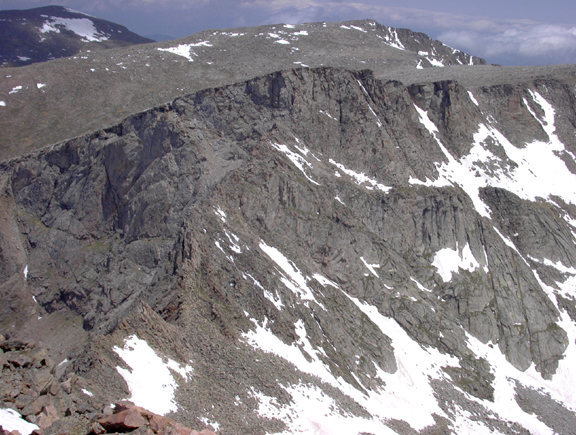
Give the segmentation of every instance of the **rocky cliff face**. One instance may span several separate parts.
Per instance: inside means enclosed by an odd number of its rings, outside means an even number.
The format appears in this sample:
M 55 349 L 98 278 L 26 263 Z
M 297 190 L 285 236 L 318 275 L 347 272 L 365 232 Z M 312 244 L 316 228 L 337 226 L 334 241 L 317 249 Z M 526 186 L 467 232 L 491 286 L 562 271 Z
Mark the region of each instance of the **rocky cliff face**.
M 208 427 L 222 433 L 249 433 L 315 431 L 358 433 L 457 433 L 493 430 L 502 433 L 570 433 L 576 422 L 573 392 L 576 339 L 576 231 L 574 80 L 562 78 L 468 88 L 455 80 L 416 84 L 377 80 L 370 72 L 321 68 L 281 71 L 232 85 L 204 90 L 125 119 L 122 123 L 1 164 L 1 297 L 0 328 L 5 334 L 40 343 L 63 365 L 61 376 L 71 376 L 101 404 L 128 398 L 141 406 L 195 428 Z M 58 424 L 88 426 L 89 411 L 74 407 Z M 11 407 L 19 400 L 3 390 L 4 406 Z

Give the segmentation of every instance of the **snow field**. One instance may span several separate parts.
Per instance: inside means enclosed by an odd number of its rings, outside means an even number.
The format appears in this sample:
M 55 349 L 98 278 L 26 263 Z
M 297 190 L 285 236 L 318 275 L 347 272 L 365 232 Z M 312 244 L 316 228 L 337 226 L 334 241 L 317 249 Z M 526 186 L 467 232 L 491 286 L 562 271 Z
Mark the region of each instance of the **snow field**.
M 347 433 L 336 429 L 346 427 L 354 432 L 393 433 L 384 423 L 389 419 L 399 419 L 407 422 L 417 431 L 435 423 L 432 414 L 445 415 L 436 400 L 429 380 L 444 378 L 442 366 L 458 366 L 458 360 L 433 349 L 424 349 L 409 336 L 394 320 L 382 316 L 377 309 L 343 293 L 387 336 L 392 339 L 397 365 L 396 373 L 386 373 L 376 364 L 377 376 L 384 386 L 377 390 L 364 389 L 360 390 L 339 377 L 335 377 L 321 359 L 324 354 L 323 349 L 315 349 L 307 338 L 304 322 L 300 320 L 295 325 L 298 341 L 290 345 L 285 344 L 267 328 L 267 320 L 260 326 L 254 319 L 255 329 L 244 334 L 245 341 L 253 347 L 278 356 L 293 364 L 298 370 L 318 377 L 321 381 L 333 386 L 365 408 L 374 417 L 370 419 L 356 417 L 342 412 L 332 398 L 328 397 L 318 387 L 304 383 L 282 387 L 292 395 L 292 405 L 282 407 L 272 398 L 253 390 L 260 403 L 259 411 L 260 415 L 279 418 L 289 425 L 289 434 L 298 431 L 320 433 Z M 354 378 L 362 385 L 359 378 Z
M 171 359 L 163 359 L 149 346 L 147 342 L 136 335 L 131 335 L 125 339 L 123 348 L 115 346 L 113 350 L 128 365 L 129 370 L 118 366 L 116 369 L 126 382 L 131 394 L 129 400 L 137 405 L 157 414 L 162 415 L 177 411 L 178 406 L 174 399 L 174 395 L 178 385 L 173 373 L 177 374 L 187 382 L 192 373 L 192 367 L 188 365 L 183 365 Z
M 415 106 L 421 122 L 433 137 L 447 158 L 447 162 L 436 165 L 439 173 L 438 179 L 434 181 L 428 180 L 424 182 L 410 178 L 410 184 L 420 184 L 438 187 L 453 184 L 460 186 L 472 200 L 479 215 L 490 217 L 489 207 L 479 198 L 479 189 L 487 186 L 500 187 L 510 191 L 522 198 L 534 201 L 540 198 L 551 200 L 551 196 L 558 196 L 569 203 L 576 204 L 576 176 L 568 169 L 558 154 L 567 151 L 555 133 L 555 113 L 553 108 L 539 93 L 530 91 L 534 103 L 540 106 L 545 113 L 542 120 L 537 117 L 526 100 L 524 100 L 525 105 L 542 126 L 549 138 L 548 142 L 535 141 L 520 148 L 515 146 L 493 126 L 482 123 L 474 135 L 474 143 L 468 155 L 458 160 L 451 156 L 438 137 L 438 130 L 425 111 Z M 488 139 L 501 146 L 507 156 L 516 165 L 511 165 L 488 151 L 485 144 Z
M 478 269 L 480 265 L 472 253 L 468 244 L 466 244 L 464 248 L 460 250 L 456 249 L 445 248 L 440 250 L 435 254 L 432 265 L 437 268 L 439 274 L 444 282 L 449 282 L 452 278 L 452 274 L 458 273 L 459 269 L 468 270 L 469 272 L 473 272 Z
M 52 17 L 48 17 L 40 30 L 41 33 L 47 33 L 49 32 L 60 33 L 62 27 L 67 30 L 75 33 L 87 42 L 101 42 L 109 39 L 110 35 L 99 32 L 94 25 L 93 21 L 87 18 L 72 18 Z

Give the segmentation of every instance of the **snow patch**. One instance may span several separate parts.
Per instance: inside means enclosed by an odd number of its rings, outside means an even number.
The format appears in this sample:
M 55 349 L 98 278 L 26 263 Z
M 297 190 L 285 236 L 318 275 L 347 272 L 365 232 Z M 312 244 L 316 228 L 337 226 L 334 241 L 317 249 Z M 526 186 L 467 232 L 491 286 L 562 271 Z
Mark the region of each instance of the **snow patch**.
M 346 205 L 338 195 L 333 198 L 341 204 L 345 206 Z
M 311 169 L 313 168 L 312 164 L 305 159 L 305 156 L 307 153 L 302 153 L 300 148 L 296 147 L 300 152 L 300 154 L 294 152 L 289 149 L 289 147 L 283 144 L 279 144 L 270 142 L 271 146 L 275 149 L 281 152 L 286 155 L 291 162 L 303 173 L 307 180 L 316 185 L 321 185 L 311 178 L 305 171 L 305 166 Z M 303 156 L 301 154 L 305 154 Z
M 319 110 L 319 114 L 320 113 L 328 117 L 333 120 L 337 121 L 339 120 L 332 115 L 326 111 L 322 110 Z
M 373 275 L 377 278 L 379 278 L 379 276 L 375 269 L 377 268 L 381 268 L 379 264 L 370 264 L 362 257 L 360 257 L 361 260 L 365 266 L 370 272 Z
M 452 278 L 452 274 L 457 273 L 461 269 L 473 272 L 481 266 L 471 252 L 468 242 L 463 249 L 459 250 L 457 245 L 456 249 L 445 248 L 440 250 L 436 253 L 432 262 L 432 265 L 437 268 L 438 273 L 444 282 L 449 282 Z
M 274 398 L 252 389 L 251 394 L 259 403 L 257 411 L 260 416 L 270 418 L 275 418 L 285 422 L 288 428 L 283 434 L 305 433 L 310 434 L 333 434 L 374 433 L 387 435 L 396 433 L 376 419 L 366 419 L 349 415 L 342 415 L 338 413 L 338 404 L 321 389 L 313 385 L 301 383 L 282 388 L 293 398 L 289 405 L 281 404 Z
M 214 431 L 218 432 L 220 428 L 220 424 L 217 422 L 206 417 L 199 418 L 199 420 L 203 423 L 208 426 L 213 426 L 211 427 L 215 430 Z
M 11 91 L 9 91 L 9 95 L 14 94 L 18 92 L 23 89 L 23 86 L 19 85 L 14 87 L 13 87 Z
M 368 31 L 362 28 L 357 26 L 351 25 L 350 27 L 353 29 L 357 30 L 364 33 L 368 33 L 366 32 Z
M 388 27 L 387 29 L 388 33 L 384 36 L 378 36 L 378 37 L 386 42 L 386 44 L 392 47 L 402 50 L 406 50 L 406 49 L 400 40 L 397 33 L 396 29 L 395 29 Z
M 92 20 L 85 18 L 73 18 L 49 17 L 43 24 L 39 31 L 42 33 L 46 33 L 51 32 L 58 33 L 62 30 L 70 31 L 78 35 L 86 42 L 101 42 L 110 39 L 110 35 L 97 30 Z
M 515 422 L 526 429 L 531 433 L 544 434 L 553 434 L 554 432 L 534 415 L 524 411 L 517 403 L 515 399 L 516 394 L 515 381 L 544 393 L 554 393 L 546 385 L 552 382 L 544 381 L 536 371 L 533 366 L 523 373 L 511 365 L 495 345 L 484 344 L 467 333 L 468 346 L 478 357 L 486 359 L 491 367 L 491 371 L 495 378 L 492 384 L 494 391 L 494 401 L 481 401 L 473 399 L 495 414 L 506 420 Z M 570 384 L 564 384 L 562 390 L 572 396 L 574 395 Z M 574 373 L 572 369 L 567 380 L 572 382 L 576 381 Z M 552 398 L 558 400 L 558 395 L 551 394 Z M 569 405 L 569 401 L 560 400 Z M 571 363 L 576 364 L 574 359 Z
M 357 172 L 347 168 L 342 164 L 334 161 L 333 159 L 329 159 L 329 163 L 337 167 L 341 171 L 352 178 L 359 185 L 364 187 L 369 190 L 375 189 L 388 193 L 391 189 L 391 187 L 386 186 L 360 172 Z
M 362 386 L 360 379 L 355 375 L 356 382 L 363 387 L 353 386 L 342 379 L 335 377 L 321 360 L 322 350 L 314 348 L 308 339 L 304 322 L 300 320 L 294 326 L 299 341 L 288 346 L 266 327 L 267 319 L 261 326 L 255 320 L 256 329 L 244 334 L 244 338 L 251 346 L 276 355 L 292 363 L 300 371 L 317 376 L 322 381 L 338 389 L 361 405 L 373 418 L 364 418 L 342 413 L 331 397 L 316 386 L 302 383 L 282 387 L 293 397 L 290 405 L 282 405 L 274 398 L 252 389 L 252 396 L 259 401 L 258 413 L 262 416 L 281 419 L 288 425 L 287 433 L 303 432 L 308 433 L 394 433 L 384 423 L 389 419 L 399 419 L 407 422 L 417 431 L 434 424 L 433 414 L 447 416 L 439 406 L 430 385 L 430 379 L 444 379 L 443 366 L 458 366 L 458 359 L 442 354 L 434 349 L 425 349 L 412 339 L 394 320 L 382 316 L 377 309 L 343 293 L 387 336 L 391 338 L 395 354 L 397 369 L 395 373 L 388 373 L 376 366 L 378 377 L 384 384 L 381 388 L 370 389 Z
M 412 277 L 410 277 L 410 280 L 415 283 L 418 288 L 420 291 L 424 291 L 429 293 L 433 292 L 431 290 L 423 286 L 419 281 Z
M 293 262 L 286 257 L 277 249 L 266 244 L 265 242 L 261 241 L 259 247 L 281 270 L 281 280 L 285 286 L 304 301 L 309 300 L 316 301 L 311 289 L 308 287 L 307 282 L 311 279 L 304 276 L 301 271 L 297 268 Z
M 339 287 L 336 283 L 321 275 L 317 273 L 316 273 L 311 276 L 317 281 L 324 287 L 330 286 L 339 289 Z
M 23 435 L 27 435 L 31 433 L 36 430 L 40 430 L 38 426 L 27 421 L 15 410 L 6 408 L 7 409 L 0 409 L 0 425 L 4 430 L 9 431 L 17 431 Z
M 473 103 L 474 104 L 479 107 L 479 103 L 478 102 L 471 91 L 468 91 L 468 94 L 470 99 Z
M 227 217 L 226 213 L 218 206 L 216 206 L 215 209 L 215 213 L 218 217 L 223 223 L 226 223 Z
M 192 51 L 191 52 L 191 48 L 190 44 L 181 44 L 179 45 L 174 47 L 164 48 L 157 48 L 157 50 L 162 51 L 169 52 L 176 55 L 181 56 L 187 59 L 188 61 L 193 62 L 194 60 L 192 56 L 197 54 Z
M 366 408 L 376 416 L 388 418 L 394 418 L 408 422 L 414 429 L 419 430 L 434 423 L 433 413 L 446 417 L 445 413 L 439 406 L 430 383 L 431 379 L 446 379 L 442 368 L 446 366 L 458 367 L 459 363 L 457 358 L 444 354 L 433 348 L 424 348 L 409 336 L 403 328 L 393 319 L 384 317 L 377 308 L 350 296 L 346 295 L 382 332 L 392 340 L 397 368 L 396 373 L 387 373 L 377 366 L 378 378 L 385 382 L 385 387 L 376 392 L 370 391 Z
M 188 365 L 184 366 L 173 360 L 160 358 L 147 342 L 134 334 L 125 339 L 123 347 L 114 346 L 113 350 L 131 368 L 127 369 L 117 366 L 116 368 L 128 385 L 131 395 L 129 400 L 142 407 L 160 415 L 164 415 L 168 413 L 177 411 L 178 406 L 174 399 L 174 394 L 179 385 L 174 377 L 173 372 L 178 373 L 186 382 L 192 372 L 192 367 Z
M 372 114 L 376 119 L 377 124 L 380 129 L 383 125 L 380 119 L 369 103 L 367 103 L 369 109 Z M 365 95 L 367 98 L 371 98 L 369 94 L 360 80 L 356 80 Z

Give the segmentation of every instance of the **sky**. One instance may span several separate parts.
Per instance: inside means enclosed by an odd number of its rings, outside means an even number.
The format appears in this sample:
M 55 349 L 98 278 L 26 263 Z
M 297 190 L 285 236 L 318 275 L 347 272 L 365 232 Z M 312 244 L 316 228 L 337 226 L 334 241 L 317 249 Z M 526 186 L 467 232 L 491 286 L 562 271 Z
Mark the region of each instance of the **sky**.
M 354 0 L 350 1 L 330 0 L 56 0 L 58 4 L 124 25 L 136 33 L 156 39 L 158 34 L 179 38 L 204 30 L 283 23 L 295 24 L 318 21 L 338 21 L 369 18 L 386 25 L 408 28 L 425 33 L 451 46 L 484 58 L 490 62 L 506 65 L 524 65 L 576 63 L 576 1 L 572 0 L 402 0 Z M 51 4 L 40 0 L 0 0 L 0 9 L 25 9 Z

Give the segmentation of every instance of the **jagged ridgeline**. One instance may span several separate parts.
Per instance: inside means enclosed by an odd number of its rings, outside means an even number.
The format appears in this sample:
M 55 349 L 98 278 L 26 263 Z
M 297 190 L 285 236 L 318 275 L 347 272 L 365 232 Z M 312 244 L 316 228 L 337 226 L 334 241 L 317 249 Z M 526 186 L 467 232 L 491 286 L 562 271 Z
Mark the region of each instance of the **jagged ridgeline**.
M 328 433 L 574 433 L 576 402 L 576 261 L 575 68 L 565 67 L 540 76 L 530 70 L 471 67 L 461 80 L 416 80 L 449 73 L 405 74 L 405 82 L 378 79 L 370 72 L 327 67 L 284 70 L 179 97 L 171 102 L 125 118 L 121 123 L 1 163 L 0 214 L 0 325 L 3 408 L 12 408 L 50 433 L 101 431 L 107 428 L 93 424 L 112 402 L 127 399 L 144 408 L 130 428 L 150 428 L 160 414 L 194 429 L 210 428 L 222 434 L 323 432 Z

